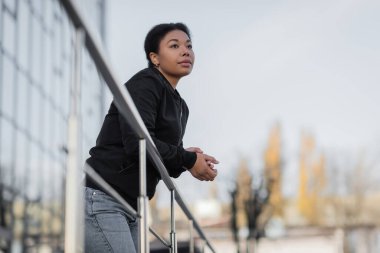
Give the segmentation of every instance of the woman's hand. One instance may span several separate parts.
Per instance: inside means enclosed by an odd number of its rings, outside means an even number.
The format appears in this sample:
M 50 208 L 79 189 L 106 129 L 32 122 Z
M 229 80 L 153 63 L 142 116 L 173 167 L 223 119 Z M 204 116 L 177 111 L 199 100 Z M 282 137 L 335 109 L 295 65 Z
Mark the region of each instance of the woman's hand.
M 220 162 L 218 161 L 213 157 L 206 154 L 204 154 L 205 156 L 206 161 L 208 165 L 212 168 L 214 168 L 214 164 L 218 164 Z M 201 148 L 197 147 L 188 147 L 190 148 L 186 148 L 185 150 L 191 152 L 199 153 L 203 154 L 203 150 Z
M 209 167 L 213 169 L 214 168 L 214 164 L 219 164 L 219 161 L 217 160 L 212 156 L 205 154 L 204 154 L 206 161 L 209 166 Z
M 196 151 L 197 159 L 193 167 L 189 170 L 193 177 L 194 177 L 202 181 L 213 181 L 214 179 L 217 175 L 217 171 L 218 170 L 214 169 L 214 164 L 218 164 L 219 162 L 213 157 Z

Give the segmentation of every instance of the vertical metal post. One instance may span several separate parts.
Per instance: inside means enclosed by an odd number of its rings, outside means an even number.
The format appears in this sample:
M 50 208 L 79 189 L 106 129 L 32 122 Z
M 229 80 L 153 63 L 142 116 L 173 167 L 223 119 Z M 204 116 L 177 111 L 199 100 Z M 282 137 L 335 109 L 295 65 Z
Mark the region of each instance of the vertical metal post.
M 251 249 L 250 253 L 255 253 L 256 251 L 256 245 L 257 247 L 256 240 L 253 238 L 251 238 L 250 249 Z
M 65 194 L 66 198 L 65 211 L 65 252 L 83 252 L 84 216 L 84 206 L 83 187 L 81 183 L 82 178 L 81 161 L 81 114 L 80 116 L 81 78 L 82 52 L 84 41 L 85 32 L 81 29 L 77 29 L 76 33 L 74 51 L 74 61 L 72 73 L 72 80 L 70 90 L 70 111 L 68 123 L 68 152 L 67 163 L 66 186 Z
M 144 253 L 149 253 L 148 227 L 147 216 L 147 212 L 148 202 L 146 186 L 146 143 L 145 139 L 140 139 L 139 143 L 140 161 L 140 194 L 138 204 L 138 212 L 140 216 L 139 229 L 139 251 L 137 252 Z
M 206 245 L 206 241 L 204 240 L 202 240 L 202 253 L 205 253 Z
M 174 210 L 175 198 L 175 191 L 173 190 L 170 191 L 171 195 L 171 231 L 170 235 L 171 247 L 171 253 L 177 253 L 177 244 L 175 226 L 175 214 Z
M 194 253 L 194 245 L 193 230 L 193 220 L 189 220 L 189 238 L 190 236 L 189 241 L 189 251 L 190 249 L 189 253 Z

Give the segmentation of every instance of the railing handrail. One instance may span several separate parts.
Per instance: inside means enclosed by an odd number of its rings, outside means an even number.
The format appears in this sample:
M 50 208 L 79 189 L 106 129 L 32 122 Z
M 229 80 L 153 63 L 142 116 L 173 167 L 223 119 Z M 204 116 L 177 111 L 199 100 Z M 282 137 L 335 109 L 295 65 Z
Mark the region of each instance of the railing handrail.
M 120 112 L 141 139 L 145 139 L 148 153 L 153 163 L 158 170 L 162 179 L 169 190 L 175 192 L 175 198 L 178 204 L 189 220 L 192 220 L 195 228 L 199 235 L 213 252 L 215 251 L 203 232 L 200 226 L 191 213 L 180 194 L 178 189 L 170 177 L 163 163 L 160 155 L 133 101 L 128 92 L 124 87 L 119 85 L 121 83 L 116 79 L 116 75 L 111 70 L 110 65 L 107 61 L 106 58 L 94 36 L 86 22 L 79 13 L 79 10 L 71 0 L 60 0 L 68 16 L 76 28 L 83 30 L 85 37 L 85 45 L 96 66 L 114 97 L 115 104 Z

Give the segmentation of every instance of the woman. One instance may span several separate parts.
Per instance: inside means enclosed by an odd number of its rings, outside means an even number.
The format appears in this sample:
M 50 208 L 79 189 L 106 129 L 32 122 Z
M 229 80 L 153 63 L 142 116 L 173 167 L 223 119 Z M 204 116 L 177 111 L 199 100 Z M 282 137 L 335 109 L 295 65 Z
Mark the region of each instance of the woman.
M 217 173 L 213 166 L 219 162 L 211 156 L 204 154 L 200 148 L 194 147 L 184 149 L 182 141 L 185 130 L 189 112 L 186 104 L 176 89 L 178 83 L 181 78 L 191 73 L 194 62 L 194 54 L 188 28 L 182 23 L 159 24 L 150 30 L 145 39 L 145 51 L 149 66 L 135 75 L 125 84 L 156 146 L 171 177 L 177 177 L 187 169 L 198 180 L 213 181 Z M 137 136 L 118 111 L 113 102 L 106 116 L 95 146 L 90 151 L 91 156 L 87 161 L 127 202 L 137 210 L 137 200 L 139 193 L 139 145 Z M 130 252 L 135 253 L 137 248 L 138 226 L 137 221 L 128 216 L 121 205 L 102 191 L 100 187 L 87 177 L 86 184 L 86 223 L 85 242 L 86 252 Z M 160 177 L 159 174 L 150 161 L 147 159 L 147 194 L 150 200 L 153 196 Z

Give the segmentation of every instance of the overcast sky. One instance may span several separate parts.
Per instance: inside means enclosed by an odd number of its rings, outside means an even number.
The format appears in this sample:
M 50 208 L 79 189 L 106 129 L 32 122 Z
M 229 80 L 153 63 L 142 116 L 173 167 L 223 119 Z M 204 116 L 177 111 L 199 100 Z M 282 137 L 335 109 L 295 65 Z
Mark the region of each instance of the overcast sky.
M 234 1 L 220 0 L 211 1 L 197 0 L 187 1 L 109 0 L 107 4 L 107 49 L 111 64 L 120 80 L 126 81 L 135 73 L 146 66 L 143 43 L 146 34 L 151 27 L 162 22 L 185 22 L 191 30 L 196 60 L 193 73 L 180 81 L 178 89 L 190 108 L 190 117 L 184 142 L 186 146 L 198 146 L 220 159 L 218 187 L 221 198 L 226 199 L 226 192 L 231 186 L 230 181 L 235 175 L 239 161 L 243 156 L 248 160 L 251 170 L 260 171 L 262 164 L 262 156 L 270 129 L 277 122 L 281 123 L 282 133 L 283 155 L 286 166 L 284 170 L 284 192 L 290 194 L 296 192 L 298 180 L 297 156 L 299 151 L 300 135 L 303 130 L 314 134 L 319 149 L 323 152 L 350 152 L 354 154 L 362 149 L 380 154 L 380 0 L 329 0 L 307 1 L 268 0 Z M 183 195 L 188 195 L 188 202 L 207 195 L 207 183 L 194 181 L 188 174 L 176 181 Z M 190 194 L 199 191 L 203 189 L 204 194 Z

